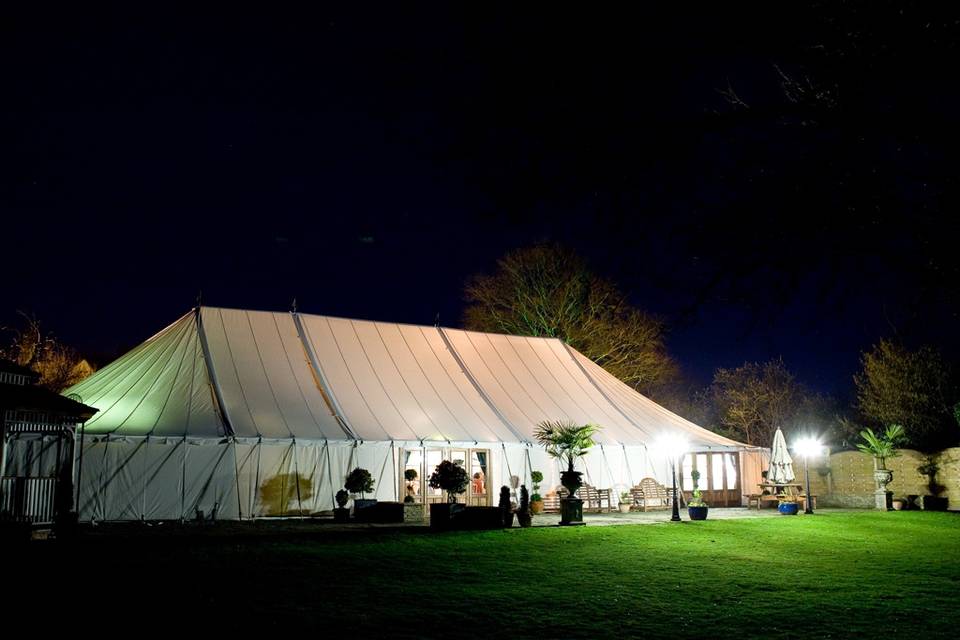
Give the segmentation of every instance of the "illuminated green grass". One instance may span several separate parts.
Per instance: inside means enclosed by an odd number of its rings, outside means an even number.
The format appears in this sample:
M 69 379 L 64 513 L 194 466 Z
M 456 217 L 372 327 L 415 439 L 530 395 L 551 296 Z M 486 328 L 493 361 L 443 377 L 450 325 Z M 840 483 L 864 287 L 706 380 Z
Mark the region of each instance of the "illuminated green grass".
M 437 534 L 404 532 L 319 533 L 300 523 L 226 526 L 196 534 L 159 535 L 157 526 L 143 534 L 97 535 L 68 550 L 34 545 L 22 559 L 35 570 L 83 576 L 73 603 L 89 616 L 136 619 L 150 611 L 145 629 L 180 621 L 188 607 L 201 626 L 212 625 L 220 629 L 299 628 L 322 630 L 345 625 L 347 635 L 468 638 L 511 637 L 625 637 L 677 635 L 687 637 L 945 637 L 960 632 L 960 517 L 955 513 L 843 513 L 637 526 L 558 528 Z

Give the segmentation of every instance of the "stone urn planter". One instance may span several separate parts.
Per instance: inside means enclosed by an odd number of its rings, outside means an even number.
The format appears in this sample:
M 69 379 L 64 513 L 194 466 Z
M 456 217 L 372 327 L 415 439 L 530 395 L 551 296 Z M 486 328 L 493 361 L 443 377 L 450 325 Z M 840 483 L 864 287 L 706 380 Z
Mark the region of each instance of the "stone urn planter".
M 568 491 L 570 496 L 574 497 L 576 492 L 582 485 L 582 472 L 568 470 L 561 473 L 561 483 Z
M 626 514 L 630 513 L 631 507 L 630 503 L 621 502 L 618 507 L 621 514 Z
M 893 471 L 885 469 L 876 469 L 874 472 L 874 478 L 878 487 L 875 493 L 875 501 L 877 509 L 888 511 L 893 510 L 892 499 L 892 492 L 887 490 L 887 485 L 893 480 Z
M 874 471 L 874 477 L 879 489 L 885 491 L 887 485 L 893 480 L 893 473 L 891 470 L 883 469 L 878 469 Z

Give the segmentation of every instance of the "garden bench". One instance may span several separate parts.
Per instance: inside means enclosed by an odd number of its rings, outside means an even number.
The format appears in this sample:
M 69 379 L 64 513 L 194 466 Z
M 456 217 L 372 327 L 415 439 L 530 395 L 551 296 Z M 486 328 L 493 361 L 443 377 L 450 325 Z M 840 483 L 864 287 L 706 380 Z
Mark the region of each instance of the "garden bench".
M 639 484 L 633 487 L 630 492 L 635 505 L 643 507 L 643 511 L 647 511 L 651 509 L 667 509 L 670 505 L 670 496 L 666 488 L 658 483 L 655 479 L 647 477 L 641 480 Z
M 606 511 L 612 510 L 611 489 L 600 489 L 584 483 L 576 493 L 576 496 L 584 501 L 583 508 L 585 511 L 589 509 L 601 512 L 604 510 L 604 502 L 606 502 Z M 559 507 L 559 499 L 568 496 L 568 491 L 563 487 L 557 488 L 558 500 L 558 509 Z

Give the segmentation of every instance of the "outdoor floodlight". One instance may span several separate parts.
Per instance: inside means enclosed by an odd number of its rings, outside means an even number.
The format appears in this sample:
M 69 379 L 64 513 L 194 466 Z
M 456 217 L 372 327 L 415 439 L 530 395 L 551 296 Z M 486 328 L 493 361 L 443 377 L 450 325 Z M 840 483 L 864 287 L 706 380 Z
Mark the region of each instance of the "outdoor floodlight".
M 687 440 L 681 436 L 674 434 L 663 434 L 657 441 L 657 447 L 665 452 L 668 456 L 670 460 L 672 481 L 672 493 L 673 501 L 671 522 L 680 522 L 681 520 L 679 513 L 676 474 L 676 462 L 689 448 L 689 444 Z
M 805 506 L 804 511 L 805 514 L 813 514 L 812 501 L 809 476 L 809 459 L 820 454 L 822 450 L 822 446 L 818 439 L 814 437 L 807 436 L 795 441 L 793 447 L 795 451 L 802 455 L 804 460 L 805 488 L 806 493 L 804 502 Z

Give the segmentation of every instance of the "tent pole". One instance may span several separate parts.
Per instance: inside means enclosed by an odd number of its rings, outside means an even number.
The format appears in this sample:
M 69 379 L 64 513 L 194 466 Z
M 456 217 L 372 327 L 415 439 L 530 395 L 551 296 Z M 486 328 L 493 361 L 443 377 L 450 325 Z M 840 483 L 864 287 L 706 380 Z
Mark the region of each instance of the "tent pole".
M 293 449 L 296 490 L 298 505 L 298 509 L 300 520 L 303 520 L 303 508 L 300 487 L 300 479 L 297 444 L 295 438 L 293 438 L 292 451 Z

